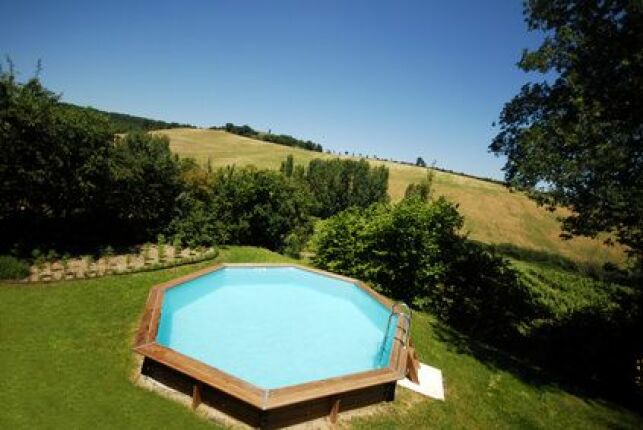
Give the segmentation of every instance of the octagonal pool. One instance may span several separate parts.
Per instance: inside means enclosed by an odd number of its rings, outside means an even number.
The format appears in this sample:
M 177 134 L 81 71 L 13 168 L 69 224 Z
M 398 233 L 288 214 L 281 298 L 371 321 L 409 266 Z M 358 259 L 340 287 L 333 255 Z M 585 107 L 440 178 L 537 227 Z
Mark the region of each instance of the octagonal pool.
M 193 397 L 193 407 L 206 403 L 252 426 L 269 428 L 280 427 L 327 415 L 334 421 L 339 412 L 394 399 L 396 380 L 416 374 L 419 364 L 409 337 L 410 312 L 402 303 L 394 304 L 359 281 L 330 273 L 294 265 L 239 265 L 219 264 L 152 288 L 135 340 L 135 351 L 144 356 L 141 374 Z
M 385 336 L 390 311 L 368 294 L 353 283 L 293 267 L 227 267 L 182 284 L 165 292 L 156 342 L 162 345 L 208 364 L 262 388 L 270 389 L 381 368 L 388 364 L 393 336 Z M 390 327 L 395 327 L 397 322 L 395 316 Z

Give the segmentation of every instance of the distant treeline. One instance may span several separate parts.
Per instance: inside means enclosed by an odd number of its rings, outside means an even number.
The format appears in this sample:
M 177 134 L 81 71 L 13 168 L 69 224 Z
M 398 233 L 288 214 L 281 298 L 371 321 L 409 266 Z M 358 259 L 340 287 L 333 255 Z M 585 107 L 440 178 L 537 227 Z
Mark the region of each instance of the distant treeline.
M 495 179 L 487 177 L 480 176 L 468 174 L 463 172 L 456 171 L 449 169 L 441 168 L 433 166 L 432 168 L 435 170 L 455 175 L 469 178 L 473 179 L 487 182 L 502 185 L 506 185 L 505 181 Z
M 339 151 L 335 152 L 330 150 L 325 151 L 330 154 L 334 154 L 348 156 L 370 159 L 378 161 L 395 163 L 404 165 L 420 167 L 428 167 L 434 170 L 459 176 L 470 178 L 495 184 L 506 185 L 506 182 L 488 177 L 478 176 L 448 169 L 438 167 L 433 164 L 429 167 L 420 156 L 415 163 L 407 161 L 399 160 L 389 158 L 381 158 L 376 155 L 370 156 L 372 155 L 351 152 L 347 151 Z
M 195 128 L 193 125 L 174 122 L 168 122 L 120 113 L 99 110 L 92 107 L 83 107 L 68 103 L 60 103 L 69 108 L 97 113 L 106 116 L 112 128 L 115 133 L 124 133 L 142 131 L 148 131 L 160 129 L 183 128 Z
M 232 123 L 227 123 L 223 126 L 220 127 L 214 126 L 209 129 L 224 130 L 230 133 L 265 141 L 286 146 L 297 147 L 318 152 L 324 151 L 322 145 L 309 140 L 303 140 L 295 138 L 289 135 L 266 133 L 258 131 L 247 125 L 238 126 Z

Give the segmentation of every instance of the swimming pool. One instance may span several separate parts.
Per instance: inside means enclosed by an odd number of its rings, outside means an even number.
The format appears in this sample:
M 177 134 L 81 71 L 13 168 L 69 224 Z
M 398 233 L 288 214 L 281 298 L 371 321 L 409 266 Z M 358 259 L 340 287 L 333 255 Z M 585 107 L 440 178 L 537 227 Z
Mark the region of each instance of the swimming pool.
M 315 417 L 321 411 L 326 414 L 384 400 L 392 400 L 396 381 L 404 377 L 407 367 L 408 326 L 411 321 L 392 311 L 392 303 L 357 280 L 294 265 L 218 265 L 152 289 L 136 340 L 135 350 L 146 358 L 142 373 L 167 375 L 174 372 L 170 379 L 181 380 L 184 386 L 192 386 L 197 403 L 208 397 L 226 400 L 227 412 L 243 410 L 241 419 L 252 425 L 265 426 L 290 419 Z

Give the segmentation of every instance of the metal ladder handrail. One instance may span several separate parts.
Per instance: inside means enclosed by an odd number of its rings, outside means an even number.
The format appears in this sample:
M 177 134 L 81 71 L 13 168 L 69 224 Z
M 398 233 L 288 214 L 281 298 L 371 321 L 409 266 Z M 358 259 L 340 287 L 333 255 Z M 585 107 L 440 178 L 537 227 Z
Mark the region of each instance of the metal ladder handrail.
M 391 322 L 394 316 L 398 315 L 398 318 L 404 318 L 406 325 L 405 325 L 402 339 L 395 337 L 393 338 L 402 342 L 402 346 L 406 349 L 410 335 L 412 315 L 412 309 L 405 303 L 400 301 L 394 303 L 391 308 L 391 312 L 388 318 L 387 326 L 382 344 L 380 348 L 379 359 L 381 363 L 382 356 L 386 347 L 390 329 Z M 398 310 L 398 307 L 405 307 L 406 312 Z

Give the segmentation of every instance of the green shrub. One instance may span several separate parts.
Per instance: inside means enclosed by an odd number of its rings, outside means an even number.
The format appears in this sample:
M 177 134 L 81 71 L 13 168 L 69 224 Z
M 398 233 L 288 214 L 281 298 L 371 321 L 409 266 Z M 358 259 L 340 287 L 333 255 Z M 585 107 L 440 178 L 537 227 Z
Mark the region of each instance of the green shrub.
M 52 263 L 59 258 L 59 254 L 53 249 L 48 251 L 46 258 L 48 262 Z
M 353 276 L 365 278 L 386 294 L 409 303 L 432 296 L 431 289 L 444 279 L 456 245 L 464 239 L 458 233 L 463 221 L 455 206 L 444 199 L 439 199 L 428 204 L 417 198 L 404 200 L 396 205 L 375 205 L 366 210 L 350 209 L 324 221 L 313 238 L 315 256 L 313 260 L 317 266 Z
M 425 201 L 429 201 L 431 196 L 433 180 L 434 180 L 434 171 L 431 169 L 427 169 L 427 173 L 425 178 L 419 183 L 412 183 L 408 185 L 405 191 L 405 198 L 417 197 Z
M 299 258 L 301 253 L 306 246 L 309 240 L 312 233 L 312 228 L 302 227 L 304 228 L 299 228 L 292 231 L 285 237 L 284 241 L 284 245 L 281 252 L 286 255 L 295 258 Z
M 429 310 L 456 327 L 481 333 L 507 334 L 516 330 L 521 321 L 529 315 L 531 297 L 528 291 L 520 282 L 516 274 L 503 259 L 469 241 L 459 233 L 464 222 L 455 205 L 442 198 L 427 202 L 415 195 L 394 205 L 377 205 L 365 210 L 350 209 L 325 220 L 313 237 L 314 263 L 319 267 L 365 280 L 386 295 Z
M 239 244 L 260 246 L 275 250 L 282 249 L 286 236 L 294 229 L 301 228 L 311 223 L 309 214 L 312 201 L 306 187 L 294 180 L 274 171 L 251 168 L 238 168 L 230 167 L 216 170 L 198 186 L 193 186 L 179 197 L 176 215 L 169 228 L 170 232 L 181 237 L 192 249 L 196 246 L 211 246 L 215 244 Z
M 157 247 L 157 253 L 159 262 L 164 262 L 166 257 L 165 245 L 163 244 L 159 244 Z
M 312 210 L 313 215 L 326 218 L 351 207 L 366 208 L 375 203 L 385 202 L 389 201 L 388 190 L 388 184 L 389 170 L 384 166 L 373 167 L 364 159 L 357 161 L 353 160 L 336 158 L 327 160 L 317 159 L 312 160 L 303 174 L 303 180 L 311 191 L 314 198 L 314 204 Z M 286 168 L 287 160 L 284 169 Z
M 12 256 L 0 256 L 0 279 L 7 280 L 15 280 L 22 279 L 30 275 L 30 269 L 29 265 L 25 262 L 18 259 Z
M 180 236 L 176 235 L 173 240 L 172 244 L 174 251 L 173 258 L 175 259 L 179 259 L 181 258 L 182 248 L 182 241 Z

